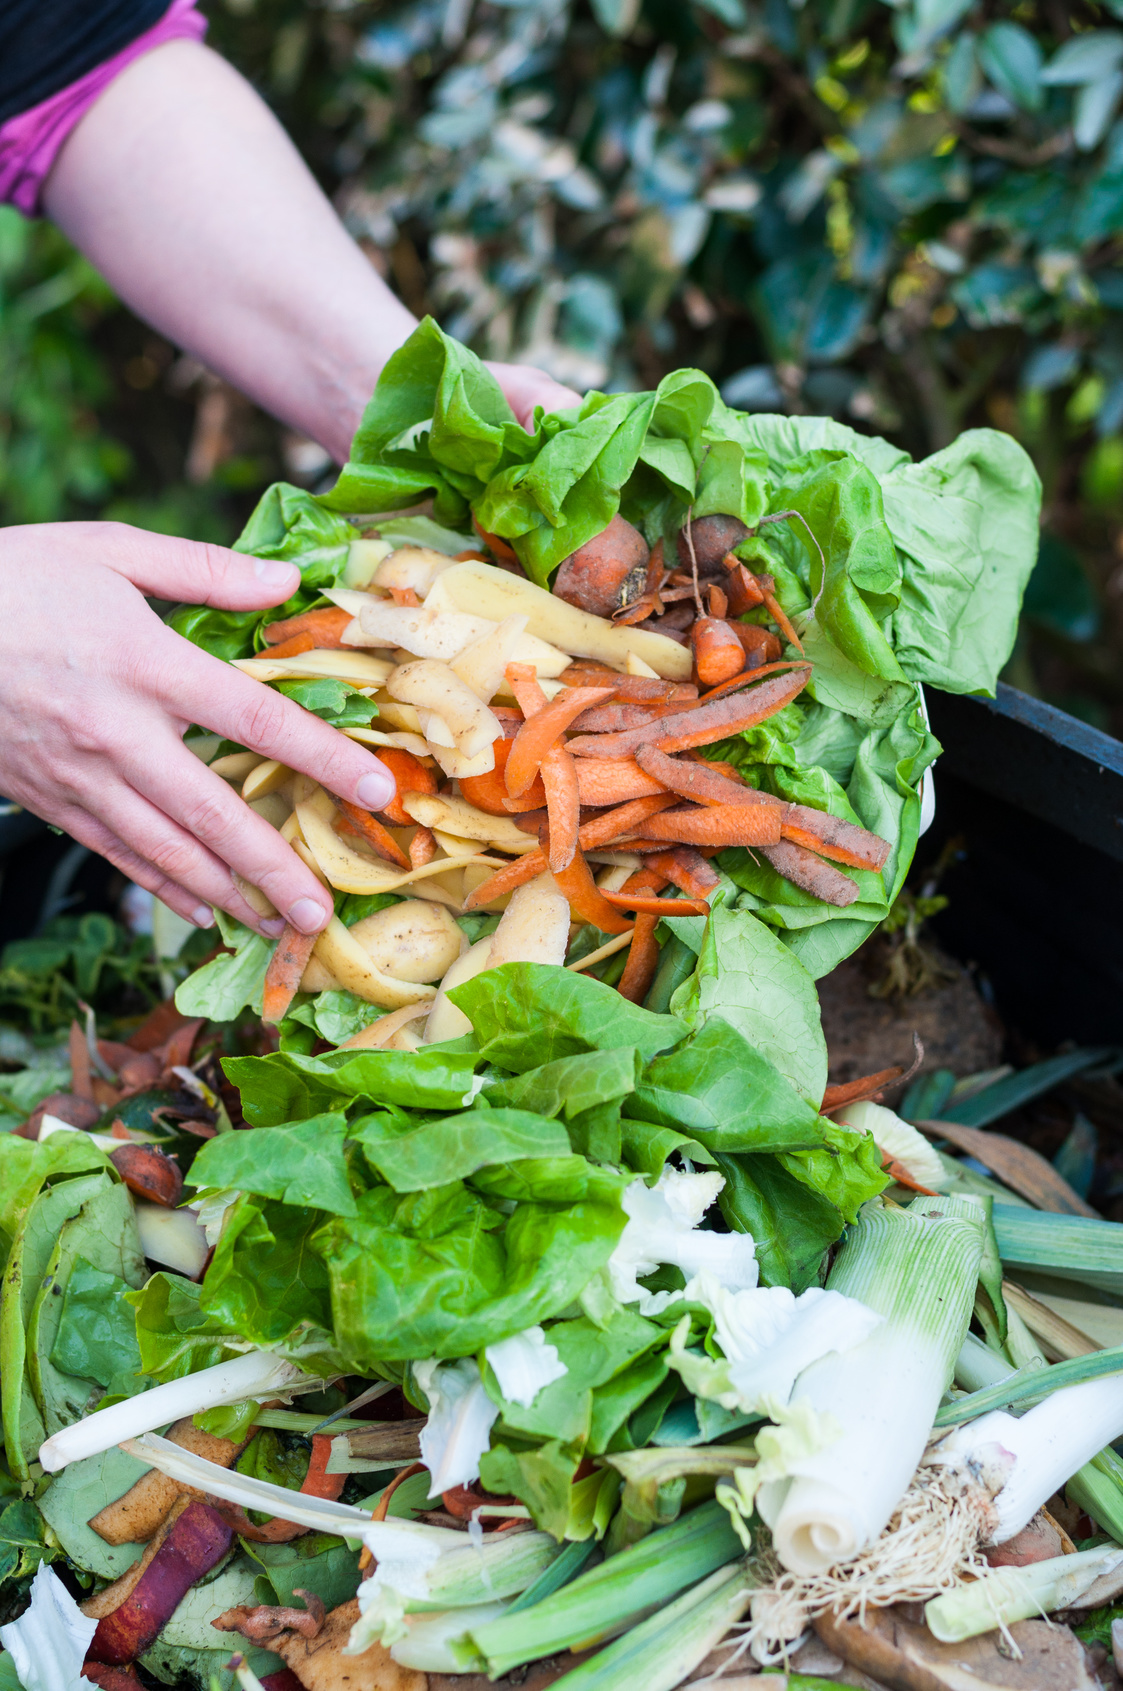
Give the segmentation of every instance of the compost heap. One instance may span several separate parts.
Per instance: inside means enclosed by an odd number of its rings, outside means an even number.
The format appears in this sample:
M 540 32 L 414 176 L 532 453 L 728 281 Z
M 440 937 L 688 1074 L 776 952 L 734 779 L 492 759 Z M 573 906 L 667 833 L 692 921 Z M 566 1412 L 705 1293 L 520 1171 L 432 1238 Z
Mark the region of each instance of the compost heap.
M 93 1132 L 48 1114 L 0 1140 L 4 1185 L 3 1411 L 6 1460 L 28 1544 L 43 1547 L 29 1609 L 0 1633 L 26 1691 L 88 1681 L 119 1688 L 136 1661 L 162 1682 L 404 1688 L 548 1661 L 544 1684 L 675 1687 L 723 1640 L 728 1660 L 782 1661 L 808 1631 L 905 1598 L 930 1601 L 929 1634 L 959 1640 L 1076 1600 L 1120 1560 L 1110 1544 L 1000 1591 L 980 1548 L 1016 1537 L 1053 1491 L 1123 1432 L 1123 1390 L 1109 1370 L 1025 1385 L 990 1206 L 996 1190 L 873 1100 L 899 1071 L 831 1088 L 814 983 L 876 928 L 903 885 L 921 825 L 921 781 L 938 754 L 920 688 L 992 693 L 1035 553 L 1039 485 L 1009 437 L 976 430 L 922 464 L 831 421 L 732 412 L 701 372 L 677 371 L 650 394 L 596 395 L 524 433 L 476 358 L 426 321 L 388 365 L 332 493 L 270 488 L 238 546 L 300 567 L 301 590 L 275 613 L 180 609 L 178 631 L 377 750 L 396 777 L 395 800 L 375 817 L 276 763 L 196 731 L 187 742 L 285 837 L 335 894 L 336 916 L 322 936 L 268 941 L 219 914 L 224 949 L 191 976 L 136 1046 L 89 1046 L 107 1092 Z M 224 1060 L 230 1110 L 191 1054 L 248 1010 L 276 1028 L 277 1050 Z M 134 1111 L 156 1083 L 189 1087 L 194 1109 Z M 1072 1426 L 1069 1392 L 1099 1393 L 1061 1447 L 1034 1415 Z M 85 1594 L 80 1610 L 47 1564 L 66 1562 Z

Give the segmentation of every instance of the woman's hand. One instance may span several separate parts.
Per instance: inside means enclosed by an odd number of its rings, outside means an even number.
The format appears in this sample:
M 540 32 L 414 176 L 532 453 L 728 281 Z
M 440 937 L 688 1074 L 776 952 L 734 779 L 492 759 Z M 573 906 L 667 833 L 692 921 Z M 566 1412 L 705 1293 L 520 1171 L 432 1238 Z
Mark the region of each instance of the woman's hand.
M 368 809 L 382 809 L 394 791 L 392 777 L 374 756 L 305 710 L 173 633 L 146 604 L 144 594 L 238 611 L 283 604 L 299 585 L 296 567 L 108 523 L 74 523 L 0 529 L 0 791 L 92 848 L 198 926 L 210 926 L 213 905 L 269 936 L 281 932 L 282 920 L 259 918 L 235 887 L 232 870 L 263 891 L 283 918 L 305 933 L 321 930 L 332 914 L 332 896 L 275 831 L 183 745 L 182 734 L 194 723 L 313 777 L 331 791 Z
M 579 406 L 582 402 L 581 395 L 559 383 L 545 372 L 532 366 L 525 365 L 488 362 L 487 367 L 496 378 L 519 422 L 526 429 L 532 429 L 534 408 L 540 404 L 547 413 Z

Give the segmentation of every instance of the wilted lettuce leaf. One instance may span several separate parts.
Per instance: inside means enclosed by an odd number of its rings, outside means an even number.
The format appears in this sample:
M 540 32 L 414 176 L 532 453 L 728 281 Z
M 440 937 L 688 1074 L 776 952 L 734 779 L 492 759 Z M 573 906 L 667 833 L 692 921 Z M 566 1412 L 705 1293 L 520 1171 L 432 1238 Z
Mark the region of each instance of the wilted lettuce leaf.
M 787 1172 L 780 1157 L 742 1153 L 729 1156 L 718 1154 L 717 1163 L 727 1182 L 718 1200 L 730 1229 L 752 1234 L 763 1285 L 786 1285 L 797 1293 L 815 1282 L 825 1250 L 841 1236 L 845 1224 L 840 1211 L 823 1196 Z
M 781 1157 L 784 1168 L 804 1185 L 818 1192 L 834 1205 L 848 1224 L 855 1221 L 860 1205 L 884 1189 L 889 1182 L 881 1167 L 881 1153 L 871 1134 L 859 1134 L 823 1118 L 821 1122 L 824 1143 L 818 1147 L 786 1154 Z
M 314 1237 L 330 1273 L 336 1338 L 355 1371 L 369 1370 L 378 1361 L 462 1356 L 562 1313 L 607 1261 L 625 1224 L 619 1194 L 627 1179 L 587 1166 L 585 1198 L 562 1197 L 546 1202 L 519 1201 L 509 1216 L 459 1181 L 425 1193 L 400 1196 L 382 1187 L 360 1198 L 358 1219 L 328 1221 Z M 544 1159 L 573 1165 L 582 1159 Z
M 827 1079 L 827 1053 L 814 981 L 791 951 L 771 929 L 745 909 L 730 909 L 723 904 L 714 909 L 707 924 L 696 971 L 674 996 L 673 1010 L 694 1027 L 716 1013 L 732 1025 L 816 1108 L 821 1103 Z
M 529 1407 L 504 1400 L 491 1370 L 483 1368 L 484 1383 L 492 1399 L 502 1407 L 498 1436 L 507 1431 L 545 1440 L 557 1438 L 570 1445 L 588 1438 L 593 1410 L 593 1392 L 626 1371 L 636 1359 L 667 1343 L 667 1332 L 632 1311 L 619 1306 L 602 1327 L 585 1317 L 554 1322 L 546 1330 L 546 1341 L 555 1347 L 568 1372 L 542 1389 Z
M 343 1145 L 347 1125 L 344 1113 L 330 1112 L 281 1125 L 219 1135 L 205 1142 L 193 1161 L 189 1182 L 195 1187 L 232 1188 L 280 1201 L 287 1205 L 304 1206 L 350 1217 L 357 1212 L 347 1176 Z
M 96 1269 L 86 1258 L 79 1256 L 70 1274 L 63 1297 L 59 1327 L 51 1353 L 51 1361 L 61 1372 L 95 1382 L 112 1392 L 132 1393 L 138 1385 L 131 1377 L 141 1370 L 134 1311 L 123 1297 L 129 1286 L 121 1276 Z
M 539 1067 L 489 1086 L 486 1093 L 489 1107 L 506 1106 L 532 1110 L 543 1116 L 562 1117 L 568 1122 L 587 1111 L 623 1098 L 635 1089 L 642 1066 L 638 1049 L 624 1047 L 597 1051 L 544 1063 Z
M 818 1111 L 801 1098 L 770 1061 L 724 1018 L 714 1014 L 680 1048 L 652 1060 L 633 1099 L 624 1107 L 639 1119 L 668 1126 L 699 1141 L 709 1152 L 744 1150 L 767 1151 L 791 1150 L 823 1143 Z
M 537 1114 L 515 1109 L 478 1108 L 419 1125 L 406 1133 L 384 1134 L 373 1117 L 355 1131 L 367 1160 L 397 1193 L 425 1190 L 464 1179 L 489 1166 L 529 1158 L 569 1158 L 570 1142 L 563 1125 Z
M 487 1489 L 501 1495 L 513 1495 L 529 1507 L 538 1526 L 561 1541 L 570 1523 L 572 1483 L 581 1459 L 582 1448 L 555 1438 L 527 1450 L 496 1439 L 491 1449 L 482 1455 L 480 1467 L 481 1484 Z
M 469 1053 L 446 1052 L 443 1048 L 435 1047 L 410 1053 L 376 1050 L 338 1052 L 316 1057 L 290 1052 L 271 1053 L 267 1056 L 224 1059 L 223 1066 L 228 1079 L 240 1089 L 245 1117 L 256 1126 L 272 1127 L 287 1121 L 299 1121 L 357 1099 L 445 1111 L 461 1107 L 473 1090 L 474 1071 L 480 1059 Z
M 712 1155 L 695 1140 L 663 1125 L 624 1117 L 621 1121 L 621 1156 L 626 1166 L 655 1180 L 660 1176 L 668 1158 L 675 1153 L 703 1164 L 713 1163 Z
M 679 1042 L 685 1032 L 684 1024 L 675 1016 L 660 1016 L 624 1001 L 614 989 L 584 975 L 539 964 L 512 962 L 451 990 L 450 999 L 471 1021 L 480 1045 L 480 1058 L 520 1073 L 558 1059 L 596 1050 L 636 1047 L 644 1059 Z
M 189 976 L 178 988 L 175 996 L 176 1006 L 184 1016 L 200 1016 L 216 1021 L 233 1021 L 248 1004 L 260 1009 L 266 969 L 277 943 L 226 917 L 223 938 L 237 947 L 233 952 L 222 952 Z

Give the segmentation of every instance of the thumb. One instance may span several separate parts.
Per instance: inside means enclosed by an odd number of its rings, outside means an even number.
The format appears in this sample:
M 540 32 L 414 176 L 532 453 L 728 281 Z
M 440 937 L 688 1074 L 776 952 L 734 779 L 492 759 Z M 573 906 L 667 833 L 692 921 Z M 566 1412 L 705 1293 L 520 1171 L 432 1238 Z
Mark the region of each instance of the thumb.
M 108 546 L 102 560 L 148 595 L 189 604 L 203 603 L 226 610 L 253 610 L 282 604 L 300 585 L 300 571 L 290 563 L 253 557 L 207 542 L 196 542 L 113 524 L 95 525 Z

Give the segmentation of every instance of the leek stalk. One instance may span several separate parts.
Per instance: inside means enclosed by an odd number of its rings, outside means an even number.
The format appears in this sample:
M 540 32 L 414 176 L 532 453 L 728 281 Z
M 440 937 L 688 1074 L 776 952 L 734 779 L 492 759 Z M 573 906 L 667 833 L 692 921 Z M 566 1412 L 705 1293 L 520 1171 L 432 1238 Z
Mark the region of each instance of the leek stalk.
M 1020 1620 L 1044 1615 L 1072 1605 L 1097 1579 L 1113 1570 L 1123 1559 L 1123 1551 L 1112 1547 L 1100 1548 L 1058 1557 L 1020 1567 L 995 1568 L 987 1574 L 929 1601 L 925 1606 L 925 1620 L 934 1637 L 942 1643 L 954 1643 Z
M 555 1682 L 560 1691 L 642 1691 L 672 1691 L 698 1666 L 748 1607 L 753 1587 L 742 1562 L 718 1570 Z
M 1123 1293 L 1123 1225 L 1114 1222 L 1024 1208 L 1004 1200 L 994 1203 L 993 1220 L 1001 1258 L 1006 1267 L 1032 1270 L 1075 1281 L 1117 1294 Z
M 791 1405 L 809 1405 L 828 1426 L 833 1418 L 840 1435 L 812 1453 L 796 1455 L 787 1470 L 791 1478 L 768 1480 L 760 1489 L 756 1506 L 772 1530 L 775 1549 L 785 1568 L 798 1575 L 816 1576 L 855 1556 L 881 1533 L 908 1487 L 929 1435 L 935 1410 L 948 1385 L 970 1321 L 984 1240 L 984 1212 L 977 1199 L 945 1197 L 919 1199 L 906 1209 L 868 1205 L 847 1237 L 826 1284 L 882 1314 L 882 1323 L 858 1347 L 822 1358 L 799 1376 Z
M 493 1621 L 471 1632 L 471 1641 L 486 1659 L 491 1677 L 498 1677 L 527 1662 L 612 1633 L 674 1597 L 686 1587 L 737 1557 L 742 1549 L 725 1510 L 717 1502 L 708 1502 L 588 1571 L 535 1606 Z
M 1111 1379 L 1120 1387 L 1119 1375 L 1123 1374 L 1123 1346 L 1051 1365 L 1047 1370 L 1033 1367 L 1017 1369 L 1005 1380 L 942 1407 L 934 1418 L 934 1425 L 939 1427 L 968 1422 L 992 1411 L 1033 1400 L 1090 1382 L 1101 1382 L 1106 1386 Z
M 596 1541 L 592 1537 L 583 1541 L 565 1543 L 560 1552 L 542 1572 L 511 1604 L 507 1612 L 511 1613 L 534 1606 L 569 1583 L 583 1570 L 597 1549 Z

